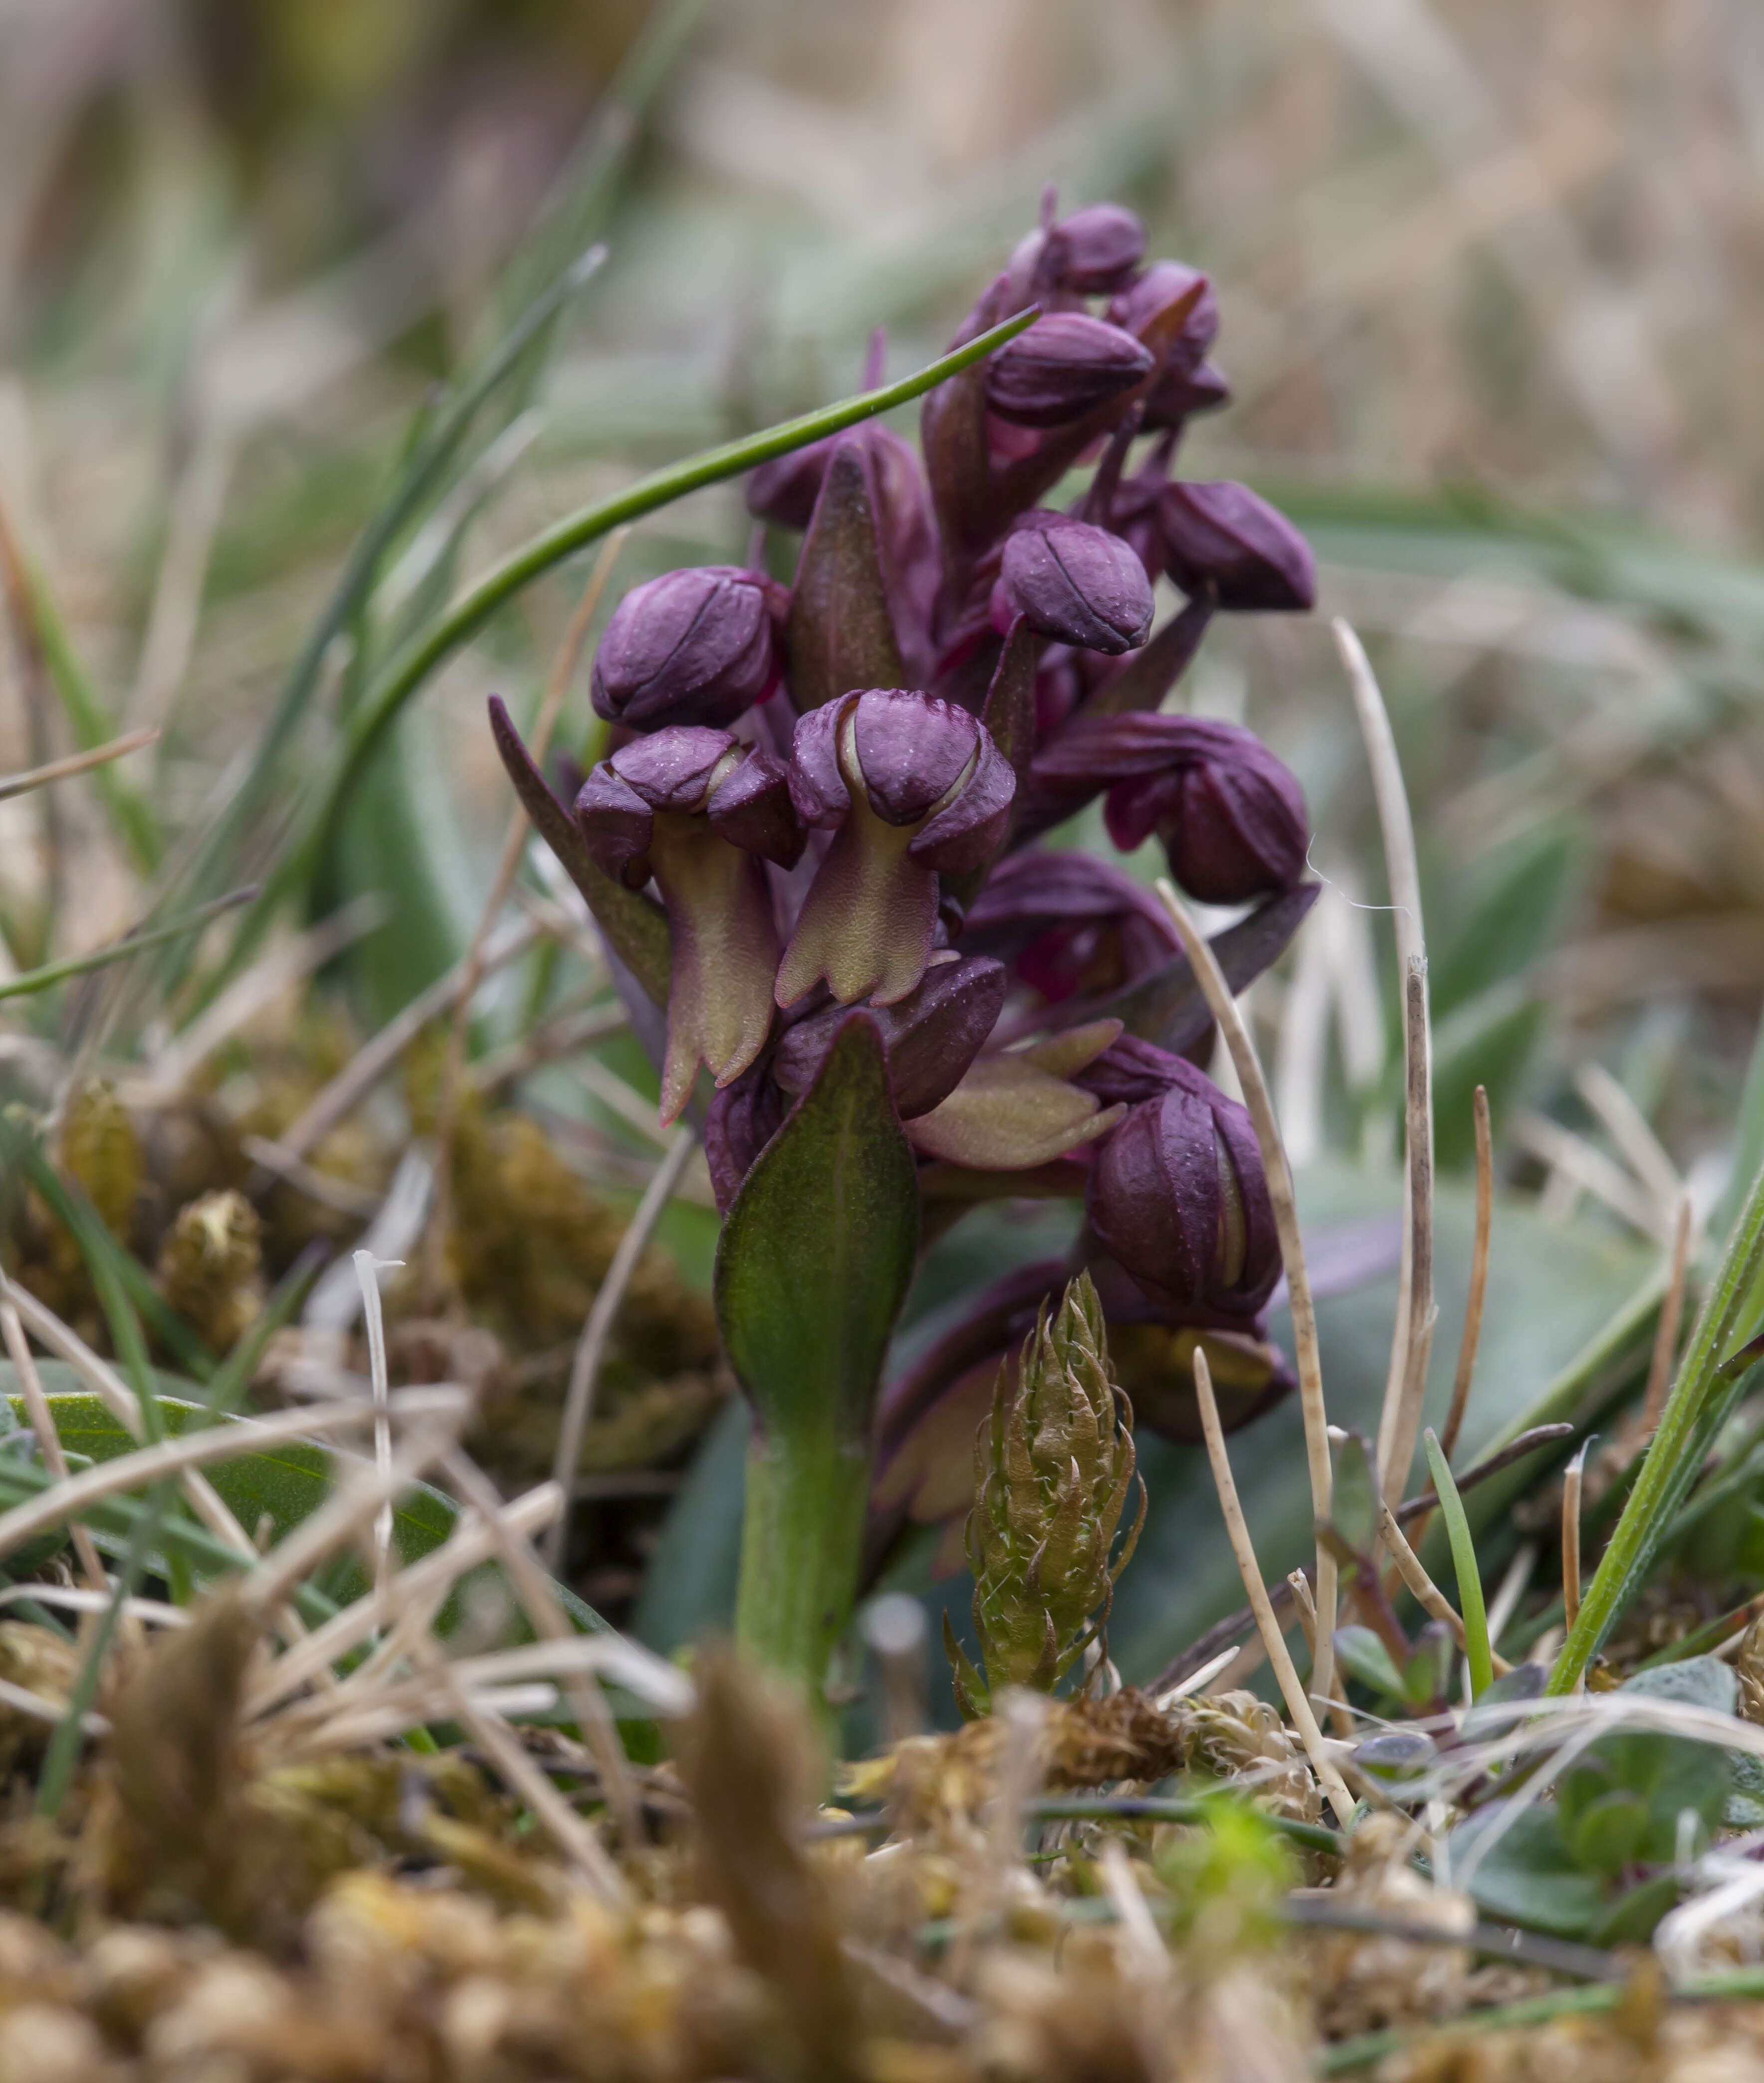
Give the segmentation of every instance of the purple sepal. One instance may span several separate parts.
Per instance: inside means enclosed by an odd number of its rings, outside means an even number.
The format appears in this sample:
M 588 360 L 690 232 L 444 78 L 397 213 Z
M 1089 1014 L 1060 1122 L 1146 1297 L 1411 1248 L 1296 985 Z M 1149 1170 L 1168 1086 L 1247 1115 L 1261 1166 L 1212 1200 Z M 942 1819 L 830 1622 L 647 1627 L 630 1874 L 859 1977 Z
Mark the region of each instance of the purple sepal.
M 1025 850 L 1000 860 L 969 911 L 960 936 L 963 949 L 993 953 L 1011 963 L 1020 979 L 1051 1003 L 1118 991 L 1165 965 L 1179 949 L 1177 936 L 1152 892 L 1110 864 L 1080 850 Z
M 1305 611 L 1314 606 L 1315 562 L 1304 536 L 1273 507 L 1245 486 L 1231 481 L 1178 481 L 1166 486 L 1158 499 L 1158 522 L 1166 568 L 1191 596 L 1209 591 L 1219 607 L 1233 611 Z
M 650 879 L 648 854 L 654 829 L 654 811 L 639 794 L 604 763 L 591 771 L 576 796 L 572 814 L 584 844 L 597 867 L 630 888 L 640 888 Z
M 790 791 L 789 771 L 785 763 L 764 750 L 754 750 L 710 794 L 708 813 L 713 830 L 731 843 L 787 868 L 793 867 L 804 851 L 807 834 L 797 816 Z
M 719 1213 L 727 1212 L 759 1153 L 783 1122 L 791 1104 L 763 1061 L 753 1064 L 732 1083 L 713 1093 L 706 1114 L 703 1146 Z

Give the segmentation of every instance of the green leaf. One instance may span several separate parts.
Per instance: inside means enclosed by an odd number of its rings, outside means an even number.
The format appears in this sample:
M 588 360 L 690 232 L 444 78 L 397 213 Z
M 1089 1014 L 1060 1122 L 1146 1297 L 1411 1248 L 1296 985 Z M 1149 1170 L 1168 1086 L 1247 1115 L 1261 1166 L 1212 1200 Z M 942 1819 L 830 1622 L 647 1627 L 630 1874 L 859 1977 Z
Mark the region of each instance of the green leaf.
M 1479 1696 L 1492 1682 L 1493 1671 L 1485 1606 L 1475 1547 L 1456 1485 L 1435 1433 L 1430 1426 L 1424 1431 L 1423 1443 L 1447 1530 L 1455 1567 L 1473 1699 Z
M 920 1220 L 915 1160 L 895 1114 L 880 1033 L 873 1020 L 856 1012 L 843 1024 L 813 1084 L 756 1161 L 728 1213 L 718 1250 L 713 1294 L 725 1349 L 758 1421 L 749 1462 L 737 1637 L 772 1666 L 816 1688 L 853 1600 L 868 1494 L 869 1439 L 876 1394 L 890 1337 L 912 1278 Z
M 1677 1872 L 1669 1870 L 1641 1881 L 1619 1896 L 1605 1913 L 1593 1924 L 1587 1935 L 1593 1945 L 1605 1948 L 1647 1943 L 1663 1916 L 1677 1904 L 1680 1891 Z
M 1477 1810 L 1453 1831 L 1449 1840 L 1451 1871 L 1483 1910 L 1505 1921 L 1563 1937 L 1576 1937 L 1588 1933 L 1605 1911 L 1605 1890 L 1599 1878 L 1577 1867 L 1563 1840 L 1553 1806 L 1536 1802 L 1513 1815 L 1508 1802 L 1494 1802 Z M 1499 1822 L 1505 1827 L 1484 1853 L 1480 1848 Z
M 1338 1628 L 1335 1636 L 1336 1656 L 1346 1673 L 1384 1697 L 1400 1701 L 1403 1693 L 1402 1678 L 1385 1645 L 1371 1629 L 1356 1624 Z
M 1452 886 L 1451 920 L 1436 923 L 1436 907 L 1430 905 L 1429 995 L 1436 1022 L 1500 986 L 1516 983 L 1555 940 L 1580 881 L 1586 852 L 1586 834 L 1576 822 L 1562 819 L 1529 827 L 1520 837 L 1481 856 Z
M 1614 1625 L 1645 1582 L 1675 1514 L 1698 1471 L 1713 1435 L 1759 1370 L 1753 1368 L 1736 1381 L 1724 1368 L 1728 1355 L 1747 1321 L 1748 1299 L 1764 1270 L 1764 1172 L 1754 1180 L 1703 1303 L 1677 1379 L 1637 1477 L 1550 1675 L 1547 1690 L 1558 1696 L 1572 1692 Z
M 1419 1712 L 1445 1696 L 1455 1651 L 1455 1639 L 1444 1621 L 1428 1622 L 1402 1669 L 1402 1697 L 1410 1707 Z

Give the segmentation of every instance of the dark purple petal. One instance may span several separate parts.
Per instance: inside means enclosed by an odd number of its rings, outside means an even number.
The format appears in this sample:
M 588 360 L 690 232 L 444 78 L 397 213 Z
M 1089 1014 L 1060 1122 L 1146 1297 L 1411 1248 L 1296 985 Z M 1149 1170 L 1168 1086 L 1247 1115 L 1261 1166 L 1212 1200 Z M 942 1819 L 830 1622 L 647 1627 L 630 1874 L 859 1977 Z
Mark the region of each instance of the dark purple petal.
M 598 649 L 590 684 L 594 706 L 602 717 L 644 731 L 676 724 L 721 725 L 730 722 L 772 692 L 781 667 L 778 633 L 787 596 L 764 575 L 729 566 L 678 569 L 631 589 L 614 612 Z
M 1178 938 L 1152 893 L 1123 872 L 1081 850 L 1013 853 L 999 863 L 967 915 L 960 937 L 964 950 L 995 953 L 1013 964 L 1020 978 L 1051 1003 L 1119 990 L 1165 965 L 1178 949 Z
M 704 1143 L 707 1163 L 719 1212 L 726 1213 L 761 1149 L 782 1124 L 790 1104 L 762 1059 L 713 1096 L 707 1110 Z
M 1217 1089 L 1193 1063 L 1148 1041 L 1124 1033 L 1082 1070 L 1074 1073 L 1071 1081 L 1094 1094 L 1105 1105 L 1122 1103 L 1133 1107 L 1176 1088 L 1204 1096 Z
M 888 823 L 903 826 L 924 817 L 973 767 L 982 733 L 974 715 L 946 701 L 903 690 L 871 690 L 859 695 L 853 720 L 852 751 L 872 809 Z
M 1167 485 L 1159 500 L 1159 522 L 1168 569 L 1184 590 L 1194 595 L 1210 589 L 1220 608 L 1239 611 L 1301 611 L 1314 606 L 1314 561 L 1302 534 L 1274 508 L 1240 483 L 1181 481 Z
M 572 815 L 592 860 L 603 872 L 631 888 L 639 888 L 649 880 L 648 852 L 654 831 L 654 811 L 643 798 L 603 763 L 590 773 L 577 796 Z
M 1006 540 L 994 601 L 994 621 L 1001 629 L 1019 612 L 1039 634 L 1077 647 L 1113 655 L 1131 650 L 1147 640 L 1154 602 L 1144 565 L 1129 543 L 1103 528 L 1061 514 L 1037 514 L 1033 526 L 1019 526 Z
M 1038 320 L 990 357 L 987 365 L 987 399 L 990 411 L 1009 425 L 1030 429 L 1064 427 L 1135 387 L 1153 372 L 1153 361 L 1149 351 L 1129 332 L 1080 312 L 1056 312 Z
M 726 731 L 698 726 L 671 726 L 624 746 L 605 764 L 653 809 L 689 812 L 700 809 L 715 769 L 735 748 L 736 742 Z
M 1174 875 L 1179 883 L 1203 902 L 1233 903 L 1296 885 L 1305 871 L 1308 844 L 1306 807 L 1297 780 L 1265 747 L 1256 746 L 1258 755 L 1198 763 L 1180 772 L 1177 796 L 1158 827 Z
M 789 771 L 784 763 L 763 750 L 755 750 L 711 792 L 708 812 L 713 830 L 731 843 L 785 868 L 793 867 L 804 850 L 807 838 L 791 797 Z
M 1003 965 L 987 958 L 969 958 L 933 963 L 916 990 L 894 1005 L 871 1011 L 883 1037 L 898 1111 L 903 1120 L 929 1113 L 954 1089 L 992 1032 L 1003 1005 L 1007 980 Z M 778 1046 L 772 1068 L 779 1084 L 789 1093 L 806 1090 L 848 1014 L 847 1009 L 834 1004 L 791 1025 Z
M 748 476 L 744 495 L 747 510 L 755 518 L 799 531 L 806 530 L 827 471 L 836 437 L 827 437 L 758 467 Z

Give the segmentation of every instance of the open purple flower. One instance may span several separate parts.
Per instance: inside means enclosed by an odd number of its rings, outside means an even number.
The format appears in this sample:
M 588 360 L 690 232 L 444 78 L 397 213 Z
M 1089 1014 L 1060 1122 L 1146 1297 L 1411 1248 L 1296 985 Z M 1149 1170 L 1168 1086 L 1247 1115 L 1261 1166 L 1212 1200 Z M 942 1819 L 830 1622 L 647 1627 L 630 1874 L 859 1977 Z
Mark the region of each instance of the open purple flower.
M 619 603 L 598 648 L 590 683 L 594 708 L 603 718 L 641 732 L 674 725 L 725 726 L 773 691 L 781 670 L 780 630 L 789 598 L 784 589 L 762 574 L 734 567 L 711 566 L 678 569 L 635 587 Z
M 667 1046 L 662 1076 L 662 1118 L 672 1121 L 685 1105 L 700 1063 L 725 1087 L 755 1061 L 769 1033 L 778 940 L 761 860 L 793 865 L 805 843 L 783 764 L 768 753 L 739 745 L 725 731 L 679 725 L 628 744 L 592 771 L 577 798 L 573 814 L 598 865 L 631 889 L 654 877 L 668 915 L 672 949 Z
M 835 831 L 805 900 L 776 979 L 776 1003 L 788 1007 L 823 980 L 841 1005 L 869 997 L 879 1007 L 900 1001 L 920 983 L 931 953 L 937 910 L 937 875 L 965 873 L 989 861 L 1004 834 L 1016 785 L 1014 774 L 985 729 L 969 712 L 915 691 L 869 690 L 823 704 L 798 720 L 789 770 L 791 793 L 803 822 Z
M 1149 632 L 1153 608 L 1152 589 L 1141 560 L 1131 545 L 1107 530 L 1070 516 L 1039 511 L 1029 516 L 1006 539 L 992 599 L 992 623 L 1001 632 L 1020 612 L 1037 633 L 1057 641 L 1108 655 L 1119 655 L 1144 644 Z
M 1278 511 L 1246 487 L 1230 481 L 1204 482 L 1178 481 L 1168 485 L 1158 498 L 1157 517 L 1166 569 L 1191 596 L 1209 591 L 1219 607 L 1234 611 L 1305 611 L 1315 604 L 1315 563 L 1304 536 Z
M 1281 1270 L 1279 1245 L 1254 1132 L 1248 1113 L 1184 1059 L 1167 1056 L 1155 1075 L 1164 1088 L 1135 1104 L 1101 1147 L 1091 1169 L 1085 1201 L 1090 1226 L 1097 1238 L 1152 1301 L 1180 1311 L 1192 1325 L 1241 1327 L 1265 1305 Z M 1118 1063 L 1098 1071 L 1101 1096 L 1132 1088 L 1145 1076 L 1144 1064 Z

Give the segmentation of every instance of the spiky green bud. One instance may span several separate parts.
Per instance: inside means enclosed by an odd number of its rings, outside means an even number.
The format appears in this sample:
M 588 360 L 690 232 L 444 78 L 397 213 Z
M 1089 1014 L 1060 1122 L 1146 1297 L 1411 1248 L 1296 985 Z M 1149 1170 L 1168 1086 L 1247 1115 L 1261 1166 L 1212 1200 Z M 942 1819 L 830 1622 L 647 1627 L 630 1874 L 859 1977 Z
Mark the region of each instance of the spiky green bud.
M 945 1625 L 958 1703 L 971 1718 L 987 1711 L 992 1690 L 1010 1684 L 1051 1692 L 1106 1626 L 1115 1584 L 1135 1547 L 1146 1508 L 1143 1481 L 1136 1519 L 1111 1561 L 1118 1528 L 1136 1478 L 1131 1409 L 1110 1372 L 1102 1311 L 1088 1272 L 1070 1283 L 1051 1323 L 1043 1314 L 1013 1368 L 1000 1363 L 990 1418 L 975 1439 L 975 1498 L 967 1526 L 968 1556 L 975 1584 L 973 1611 L 986 1670 L 984 1680 Z

